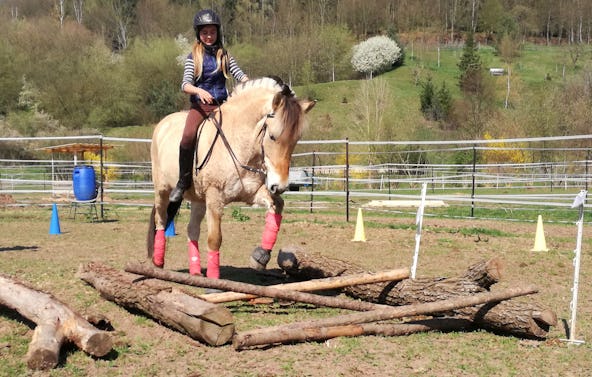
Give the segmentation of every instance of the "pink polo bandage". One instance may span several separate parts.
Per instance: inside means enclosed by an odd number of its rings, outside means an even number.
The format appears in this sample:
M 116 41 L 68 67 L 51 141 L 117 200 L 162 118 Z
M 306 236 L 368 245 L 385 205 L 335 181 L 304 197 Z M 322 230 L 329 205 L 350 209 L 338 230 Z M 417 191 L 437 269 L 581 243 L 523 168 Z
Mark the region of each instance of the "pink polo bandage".
M 190 275 L 201 275 L 200 255 L 199 251 L 198 242 L 195 240 L 189 240 L 188 245 L 189 269 Z
M 267 213 L 264 231 L 262 236 L 261 247 L 267 250 L 272 250 L 276 242 L 278 233 L 280 229 L 282 215 L 280 214 Z
M 207 269 L 206 276 L 209 278 L 215 279 L 219 279 L 220 277 L 220 255 L 219 251 L 210 251 L 208 252 L 207 261 Z
M 166 245 L 166 241 L 165 230 L 161 229 L 162 230 L 156 230 L 154 242 L 154 248 L 152 260 L 153 264 L 157 267 L 162 268 L 164 265 L 164 260 Z

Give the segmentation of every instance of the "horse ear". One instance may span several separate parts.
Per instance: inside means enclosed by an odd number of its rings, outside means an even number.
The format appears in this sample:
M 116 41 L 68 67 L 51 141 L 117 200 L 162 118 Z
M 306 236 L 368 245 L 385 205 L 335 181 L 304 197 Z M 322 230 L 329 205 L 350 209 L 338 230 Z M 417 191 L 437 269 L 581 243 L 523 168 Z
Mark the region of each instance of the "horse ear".
M 272 107 L 274 111 L 281 105 L 283 100 L 284 100 L 284 96 L 281 91 L 280 93 L 276 93 L 273 99 L 272 103 Z
M 301 100 L 299 103 L 303 112 L 306 113 L 307 113 L 315 106 L 316 102 L 316 101 Z

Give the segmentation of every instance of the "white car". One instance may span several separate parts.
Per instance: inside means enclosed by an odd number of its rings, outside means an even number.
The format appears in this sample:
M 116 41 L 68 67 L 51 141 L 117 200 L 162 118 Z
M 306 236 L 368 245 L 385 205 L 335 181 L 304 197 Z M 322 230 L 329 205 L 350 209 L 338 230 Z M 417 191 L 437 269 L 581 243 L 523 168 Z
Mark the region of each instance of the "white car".
M 288 188 L 289 191 L 299 191 L 301 187 L 310 187 L 312 183 L 312 179 L 309 175 L 307 171 L 303 169 L 291 169 L 289 173 Z

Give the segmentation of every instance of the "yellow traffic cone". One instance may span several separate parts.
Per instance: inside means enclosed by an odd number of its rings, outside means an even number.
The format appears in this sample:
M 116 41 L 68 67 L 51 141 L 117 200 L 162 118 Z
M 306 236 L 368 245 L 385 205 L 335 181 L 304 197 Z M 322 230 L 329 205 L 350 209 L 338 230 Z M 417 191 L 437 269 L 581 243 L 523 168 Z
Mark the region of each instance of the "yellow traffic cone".
M 531 251 L 547 251 L 549 250 L 546 245 L 545 236 L 544 234 L 542 217 L 540 214 L 538 217 L 534 246 Z
M 362 208 L 359 208 L 358 211 L 357 219 L 354 238 L 351 240 L 354 241 L 366 242 L 362 212 Z

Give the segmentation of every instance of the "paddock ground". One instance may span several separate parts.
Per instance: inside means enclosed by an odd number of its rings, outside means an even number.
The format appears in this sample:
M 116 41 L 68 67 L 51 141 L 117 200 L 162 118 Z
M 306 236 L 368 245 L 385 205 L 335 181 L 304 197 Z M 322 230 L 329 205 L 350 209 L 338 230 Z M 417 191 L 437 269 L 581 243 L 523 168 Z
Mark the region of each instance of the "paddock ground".
M 0 376 L 370 376 L 592 376 L 591 336 L 592 332 L 592 244 L 589 227 L 584 227 L 576 338 L 587 342 L 581 345 L 572 345 L 561 341 L 566 335 L 562 323 L 570 318 L 573 277 L 573 260 L 577 231 L 575 224 L 543 224 L 548 252 L 532 252 L 537 224 L 529 223 L 476 220 L 424 219 L 417 275 L 451 277 L 461 274 L 471 263 L 499 256 L 505 263 L 504 277 L 493 289 L 529 284 L 538 285 L 540 293 L 520 299 L 537 301 L 555 311 L 560 321 L 551 331 L 547 340 L 535 341 L 493 334 L 486 331 L 418 334 L 404 337 L 366 336 L 261 348 L 237 352 L 229 345 L 218 347 L 206 346 L 161 325 L 140 313 L 132 313 L 100 297 L 99 293 L 75 276 L 79 265 L 92 261 L 100 261 L 116 268 L 123 268 L 128 261 L 144 261 L 147 223 L 149 207 L 122 207 L 109 213 L 108 221 L 92 223 L 83 218 L 68 219 L 68 207 L 59 207 L 61 235 L 49 235 L 51 207 L 0 207 L 0 273 L 26 282 L 36 288 L 50 293 L 81 313 L 100 313 L 111 320 L 115 350 L 105 358 L 95 359 L 72 347 L 65 347 L 59 367 L 49 372 L 31 372 L 26 369 L 25 356 L 32 333 L 31 325 L 10 310 L 0 307 Z M 285 213 L 277 248 L 292 245 L 357 264 L 370 271 L 411 266 L 415 245 L 415 218 L 395 218 L 368 211 L 364 213 L 364 231 L 368 242 L 353 242 L 355 217 L 347 224 L 341 215 L 292 212 Z M 242 210 L 241 214 L 249 217 L 232 216 L 232 209 L 227 209 L 223 222 L 222 277 L 269 285 L 269 277 L 257 275 L 247 267 L 250 252 L 259 243 L 265 215 L 261 210 Z M 235 317 L 237 331 L 339 314 L 338 310 L 299 305 L 255 305 L 234 303 L 228 305 Z M 184 208 L 176 222 L 177 236 L 169 238 L 166 269 L 187 270 L 184 229 L 189 211 Z M 200 247 L 205 250 L 205 234 L 201 234 Z M 269 267 L 277 266 L 273 258 Z

